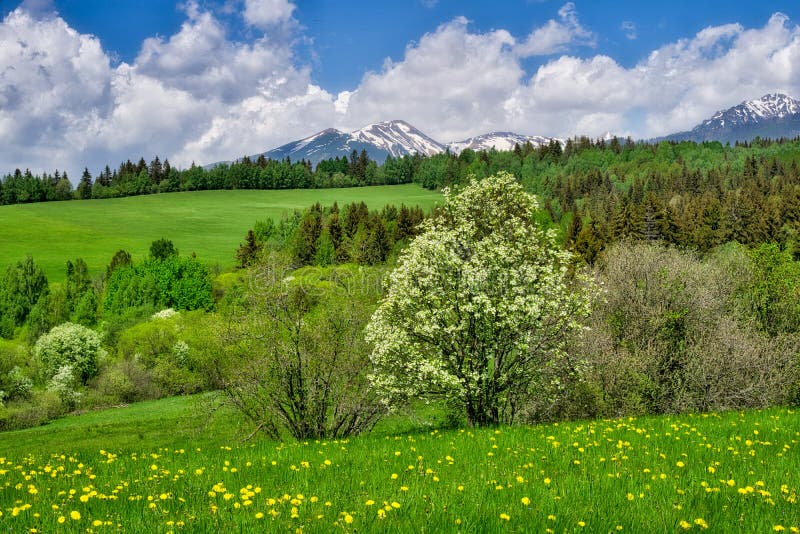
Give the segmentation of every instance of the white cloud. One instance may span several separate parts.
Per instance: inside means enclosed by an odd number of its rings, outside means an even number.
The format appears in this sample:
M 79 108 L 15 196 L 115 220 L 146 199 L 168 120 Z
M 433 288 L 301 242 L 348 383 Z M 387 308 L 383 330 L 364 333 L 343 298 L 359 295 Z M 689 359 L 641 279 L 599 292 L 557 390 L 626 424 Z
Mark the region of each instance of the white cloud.
M 67 168 L 74 179 L 85 164 L 95 171 L 108 162 L 112 165 L 129 158 L 169 157 L 174 164 L 204 163 L 261 151 L 307 134 L 309 129 L 328 127 L 335 120 L 334 97 L 311 83 L 309 69 L 295 67 L 290 44 L 267 33 L 250 44 L 231 41 L 219 21 L 211 14 L 200 9 L 195 1 L 186 5 L 187 20 L 176 34 L 166 39 L 146 39 L 135 62 L 114 67 L 96 37 L 79 34 L 58 17 L 36 20 L 27 10 L 17 9 L 0 22 L 0 172 L 28 167 L 37 172 Z
M 104 109 L 108 101 L 108 87 L 112 73 L 109 60 L 97 39 L 87 35 L 81 35 L 66 25 L 63 20 L 53 17 L 37 20 L 27 10 L 17 9 L 9 14 L 0 24 L 0 159 L 5 171 L 18 167 L 40 168 L 46 160 L 49 171 L 56 165 L 73 169 L 83 144 L 81 136 L 74 133 L 86 129 L 96 115 Z
M 646 138 L 690 128 L 720 109 L 778 90 L 800 97 L 800 29 L 781 14 L 774 14 L 763 28 L 745 29 L 737 23 L 704 28 L 694 36 L 665 45 L 629 69 L 604 54 L 587 57 L 560 56 L 542 65 L 529 77 L 523 75 L 517 55 L 520 49 L 512 36 L 502 30 L 480 34 L 471 32 L 466 21 L 460 18 L 422 37 L 419 43 L 408 47 L 402 61 L 389 62 L 381 72 L 368 74 L 350 97 L 343 123 L 347 126 L 402 116 L 430 135 L 445 141 L 495 129 L 514 129 L 522 133 L 564 136 L 578 134 L 599 135 L 607 131 Z M 563 9 L 565 20 L 573 8 L 568 5 Z
M 0 172 L 27 167 L 37 171 L 67 168 L 74 179 L 85 164 L 92 170 L 130 158 L 168 157 L 173 164 L 206 163 L 256 153 L 329 127 L 352 130 L 371 122 L 398 118 L 407 120 L 441 142 L 496 130 L 556 136 L 599 135 L 606 131 L 637 137 L 650 137 L 690 128 L 719 109 L 777 90 L 800 97 L 800 29 L 784 15 L 775 13 L 763 27 L 747 29 L 738 24 L 715 25 L 653 51 L 637 65 L 626 68 L 607 55 L 554 57 L 529 74 L 522 67 L 522 56 L 594 41 L 595 36 L 581 26 L 572 3 L 563 6 L 558 17 L 519 40 L 503 29 L 477 33 L 462 16 L 442 25 L 406 47 L 403 57 L 387 61 L 379 71 L 366 73 L 356 86 L 335 96 L 314 82 L 310 68 L 299 65 L 286 32 L 297 32 L 291 6 L 276 20 L 284 22 L 248 43 L 233 41 L 220 21 L 193 1 L 186 5 L 186 21 L 172 37 L 146 39 L 135 62 L 114 66 L 96 37 L 78 33 L 55 15 L 37 18 L 22 8 L 12 12 L 0 24 Z
M 503 104 L 519 82 L 524 73 L 511 50 L 514 38 L 505 29 L 479 34 L 469 33 L 467 20 L 460 17 L 423 36 L 418 44 L 407 47 L 403 60 L 396 63 L 388 60 L 381 72 L 366 74 L 357 89 L 350 96 L 341 123 L 345 128 L 355 128 L 374 121 L 401 118 L 419 126 L 430 135 L 446 140 L 483 132 L 497 125 L 504 115 Z
M 287 0 L 245 0 L 245 8 L 243 14 L 244 20 L 250 25 L 263 29 L 267 29 L 276 24 L 284 23 L 290 19 L 295 8 L 295 5 Z
M 558 10 L 559 20 L 551 19 L 543 26 L 535 29 L 532 33 L 528 35 L 527 39 L 516 47 L 516 53 L 521 57 L 548 55 L 565 51 L 568 47 L 576 45 L 594 47 L 596 39 L 595 34 L 582 26 L 579 21 L 574 3 L 568 2 Z

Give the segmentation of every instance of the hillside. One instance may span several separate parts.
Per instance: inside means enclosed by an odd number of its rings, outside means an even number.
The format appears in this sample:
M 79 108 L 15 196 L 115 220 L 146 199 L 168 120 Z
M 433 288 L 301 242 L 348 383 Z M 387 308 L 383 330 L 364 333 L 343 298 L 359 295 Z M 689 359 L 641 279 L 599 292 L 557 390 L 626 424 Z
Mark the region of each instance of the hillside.
M 327 204 L 365 201 L 370 208 L 376 209 L 386 204 L 418 205 L 426 209 L 432 206 L 441 195 L 409 184 L 359 188 L 255 191 L 250 190 L 185 192 L 111 199 L 0 206 L 0 225 L 4 230 L 0 235 L 0 270 L 30 254 L 44 270 L 50 281 L 60 281 L 65 277 L 65 262 L 82 256 L 94 274 L 103 270 L 117 249 L 125 249 L 136 258 L 145 255 L 151 242 L 162 237 L 170 238 L 181 253 L 195 252 L 202 261 L 227 268 L 233 265 L 235 251 L 247 231 L 258 220 L 269 218 L 278 219 L 284 214 L 296 209 L 304 209 L 316 202 Z

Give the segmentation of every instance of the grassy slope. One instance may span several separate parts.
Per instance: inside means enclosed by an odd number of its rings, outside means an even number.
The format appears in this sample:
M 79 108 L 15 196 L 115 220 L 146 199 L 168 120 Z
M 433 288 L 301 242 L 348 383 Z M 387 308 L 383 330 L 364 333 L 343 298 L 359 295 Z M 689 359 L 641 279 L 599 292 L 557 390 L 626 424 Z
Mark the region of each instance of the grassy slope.
M 0 270 L 30 254 L 44 269 L 50 281 L 63 280 L 66 260 L 83 257 L 93 272 L 100 272 L 119 248 L 125 249 L 136 258 L 146 254 L 151 241 L 164 237 L 172 240 L 182 254 L 196 252 L 201 260 L 227 267 L 233 265 L 234 251 L 255 221 L 271 217 L 277 220 L 284 214 L 295 209 L 305 209 L 316 201 L 328 206 L 337 200 L 340 204 L 364 201 L 372 209 L 378 209 L 386 204 L 418 205 L 427 209 L 437 201 L 440 194 L 409 185 L 338 189 L 261 191 L 211 191 L 176 193 L 103 200 L 56 202 L 0 207 Z
M 307 532 L 357 531 L 362 532 L 478 531 L 587 532 L 678 532 L 683 520 L 691 530 L 715 532 L 769 532 L 776 526 L 800 528 L 800 453 L 800 413 L 784 409 L 750 412 L 568 423 L 514 428 L 420 432 L 393 436 L 397 422 L 371 435 L 346 441 L 313 441 L 280 445 L 260 438 L 242 443 L 243 427 L 227 413 L 206 422 L 207 397 L 162 400 L 64 419 L 43 428 L 0 434 L 0 521 L 13 531 L 84 529 L 96 521 L 109 523 L 99 531 L 293 531 L 300 526 Z M 71 511 L 79 512 L 81 519 L 70 519 Z M 387 505 L 384 519 L 377 511 Z

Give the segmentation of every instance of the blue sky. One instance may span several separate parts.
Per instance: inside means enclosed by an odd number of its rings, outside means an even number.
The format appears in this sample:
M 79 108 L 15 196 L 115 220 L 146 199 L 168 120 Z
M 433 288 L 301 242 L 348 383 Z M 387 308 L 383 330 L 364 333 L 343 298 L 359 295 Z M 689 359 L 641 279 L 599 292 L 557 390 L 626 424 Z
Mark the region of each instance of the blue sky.
M 181 165 L 226 159 L 261 151 L 331 126 L 347 130 L 380 120 L 403 118 L 442 142 L 496 130 L 564 137 L 579 134 L 600 135 L 606 131 L 643 138 L 689 128 L 718 110 L 777 90 L 800 96 L 800 7 L 796 1 L 737 2 L 713 0 L 688 2 L 509 0 L 502 2 L 472 2 L 452 0 L 353 1 L 225 0 L 137 1 L 83 0 L 0 0 L 0 174 L 17 166 L 38 169 L 97 167 L 124 159 L 162 155 Z

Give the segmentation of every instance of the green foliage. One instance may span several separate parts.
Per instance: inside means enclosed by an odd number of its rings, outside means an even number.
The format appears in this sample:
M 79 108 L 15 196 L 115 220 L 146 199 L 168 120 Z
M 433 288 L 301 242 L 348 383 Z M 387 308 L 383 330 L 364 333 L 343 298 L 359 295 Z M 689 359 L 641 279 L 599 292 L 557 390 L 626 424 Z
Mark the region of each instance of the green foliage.
M 18 366 L 14 366 L 0 382 L 0 386 L 6 395 L 6 400 L 17 400 L 30 398 L 33 390 L 33 381 L 30 377 L 26 376 L 22 369 Z
M 536 408 L 534 418 L 617 416 L 640 413 L 668 413 L 761 407 L 792 402 L 791 393 L 800 382 L 797 356 L 800 352 L 800 336 L 768 336 L 754 328 L 754 313 L 748 307 L 753 268 L 750 257 L 737 246 L 726 247 L 704 261 L 691 253 L 658 245 L 639 243 L 623 243 L 612 246 L 596 274 L 605 291 L 604 298 L 597 303 L 587 329 L 571 349 L 574 356 L 569 366 L 549 369 L 551 383 L 559 385 L 548 393 L 549 400 Z M 586 396 L 582 399 L 577 398 L 578 391 Z
M 150 249 L 150 255 L 153 259 L 160 260 L 165 260 L 172 256 L 177 256 L 178 252 L 171 240 L 164 238 L 151 242 Z
M 105 276 L 106 279 L 110 278 L 112 273 L 117 269 L 128 266 L 132 263 L 131 255 L 127 251 L 120 249 L 114 255 L 109 265 L 107 266 Z
M 795 261 L 790 251 L 780 249 L 776 244 L 763 244 L 750 251 L 753 264 L 753 276 L 752 285 L 748 293 L 749 303 L 762 329 L 772 335 L 800 332 L 800 262 Z
M 22 325 L 39 299 L 49 292 L 48 280 L 43 272 L 29 255 L 25 260 L 7 268 L 3 277 L 0 281 L 0 315 L 8 318 L 3 322 L 7 325 L 2 327 L 3 334 L 8 334 L 10 325 Z M 7 335 L 3 337 L 11 337 Z
M 65 323 L 54 328 L 49 332 L 39 338 L 34 347 L 34 356 L 41 362 L 44 379 L 50 379 L 60 372 L 62 368 L 69 367 L 79 381 L 84 384 L 98 373 L 100 362 L 105 355 L 100 338 L 96 332 L 84 326 L 70 323 Z
M 457 194 L 445 192 L 445 206 L 423 225 L 423 231 L 404 252 L 388 281 L 388 291 L 366 330 L 367 338 L 374 347 L 371 358 L 375 370 L 371 382 L 387 403 L 394 405 L 419 396 L 441 395 L 458 408 L 472 425 L 487 425 L 513 421 L 523 401 L 536 394 L 542 369 L 561 357 L 565 336 L 580 325 L 576 321 L 588 313 L 588 292 L 580 286 L 569 287 L 565 272 L 570 255 L 558 249 L 553 233 L 545 231 L 536 223 L 537 203 L 509 174 L 503 173 L 472 184 Z
M 211 309 L 213 305 L 211 277 L 208 267 L 195 258 L 172 255 L 162 260 L 152 258 L 137 264 L 115 270 L 107 283 L 103 304 L 103 308 L 106 313 L 118 314 L 129 308 L 148 307 L 157 309 L 172 308 L 189 310 L 198 309 Z
M 378 297 L 379 273 L 362 269 L 334 268 L 303 270 L 292 273 L 290 266 L 278 256 L 272 255 L 250 275 L 244 307 L 232 309 L 214 336 L 217 345 L 206 365 L 212 381 L 221 385 L 225 399 L 260 430 L 275 439 L 289 435 L 299 439 L 322 438 L 341 438 L 368 430 L 374 425 L 382 410 L 368 387 L 366 376 L 369 367 L 368 350 L 361 333 Z

